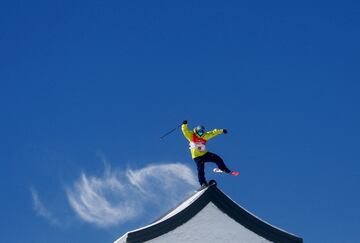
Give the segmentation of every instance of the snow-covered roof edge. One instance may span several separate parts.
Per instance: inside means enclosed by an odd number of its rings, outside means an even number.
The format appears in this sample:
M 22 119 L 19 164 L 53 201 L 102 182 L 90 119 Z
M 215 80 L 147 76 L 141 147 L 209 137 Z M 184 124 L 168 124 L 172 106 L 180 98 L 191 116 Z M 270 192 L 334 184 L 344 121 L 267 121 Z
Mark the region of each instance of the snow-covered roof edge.
M 299 237 L 284 231 L 271 225 L 257 217 L 241 207 L 227 196 L 214 184 L 203 190 L 196 193 L 186 200 L 173 210 L 160 219 L 149 225 L 144 227 L 127 233 L 114 243 L 134 243 L 147 241 L 153 239 L 169 232 L 188 221 L 206 206 L 210 202 L 214 203 L 221 211 L 249 230 L 266 239 L 273 242 L 290 243 L 301 243 L 304 241 Z

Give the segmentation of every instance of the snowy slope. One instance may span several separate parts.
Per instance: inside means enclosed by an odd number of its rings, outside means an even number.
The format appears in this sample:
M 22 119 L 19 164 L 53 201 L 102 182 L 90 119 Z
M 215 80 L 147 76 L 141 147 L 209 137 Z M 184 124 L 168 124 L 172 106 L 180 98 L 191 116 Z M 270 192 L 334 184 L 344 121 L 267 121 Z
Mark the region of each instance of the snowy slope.
M 158 220 L 151 224 L 136 230 L 127 233 L 114 242 L 117 243 L 125 243 L 139 242 L 160 243 L 173 242 L 171 243 L 186 242 L 207 242 L 230 243 L 234 242 L 255 243 L 280 242 L 283 243 L 301 243 L 302 239 L 298 237 L 273 226 L 264 221 L 242 208 L 223 193 L 214 185 L 194 194 L 174 209 Z
M 271 242 L 250 231 L 225 214 L 220 211 L 211 201 L 210 203 L 191 219 L 186 223 L 178 227 L 174 230 L 168 233 L 147 242 L 152 243 L 165 243 L 174 242 L 172 243 L 189 242 L 205 243 L 214 242 L 225 242 L 229 243 L 234 242 L 241 242 L 264 243 Z
M 193 202 L 203 194 L 206 190 L 206 189 L 195 193 L 182 203 L 165 215 L 158 220 L 154 222 L 153 223 L 143 227 L 135 230 L 136 231 L 132 231 L 128 232 L 120 238 L 113 243 L 125 243 L 128 235 L 129 234 L 133 232 L 145 229 L 164 221 L 169 218 L 175 215 L 181 211 L 189 206 Z

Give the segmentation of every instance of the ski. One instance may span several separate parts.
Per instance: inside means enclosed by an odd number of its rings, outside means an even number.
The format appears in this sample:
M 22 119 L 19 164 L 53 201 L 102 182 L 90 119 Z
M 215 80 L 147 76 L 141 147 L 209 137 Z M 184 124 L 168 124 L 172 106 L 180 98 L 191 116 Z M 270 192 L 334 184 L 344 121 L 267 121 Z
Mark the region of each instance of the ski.
M 212 180 L 209 181 L 206 186 L 202 186 L 196 190 L 198 192 L 203 190 L 211 186 L 215 185 L 216 187 L 217 183 L 216 181 L 212 179 Z
M 215 173 L 224 173 L 221 169 L 217 168 L 214 168 L 213 171 Z M 233 171 L 229 173 L 228 174 L 234 175 L 232 176 L 237 176 L 241 173 L 237 171 Z

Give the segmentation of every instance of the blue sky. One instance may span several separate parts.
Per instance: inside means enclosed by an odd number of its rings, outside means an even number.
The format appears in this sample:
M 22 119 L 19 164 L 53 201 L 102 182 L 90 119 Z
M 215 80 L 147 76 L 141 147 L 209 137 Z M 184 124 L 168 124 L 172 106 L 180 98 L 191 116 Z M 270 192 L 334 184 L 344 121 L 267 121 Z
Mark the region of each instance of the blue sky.
M 21 1 L 5 1 L 0 8 L 0 106 L 2 113 L 0 124 L 1 201 L 0 242 L 48 242 L 111 242 L 128 230 L 149 223 L 195 187 L 192 183 L 190 174 L 180 175 L 176 171 L 196 170 L 180 130 L 160 142 L 161 134 L 187 119 L 192 127 L 201 123 L 207 128 L 227 128 L 229 133 L 209 142 L 210 150 L 222 156 L 230 168 L 239 170 L 242 174 L 238 178 L 213 175 L 208 166 L 207 177 L 216 179 L 221 189 L 244 207 L 273 224 L 303 237 L 306 242 L 355 242 L 360 221 L 360 197 L 358 188 L 360 181 L 360 117 L 359 108 L 360 4 L 355 1 L 225 1 L 171 1 Z M 100 212 L 108 222 L 86 211 L 82 216 L 71 203 L 79 194 L 87 196 L 86 185 L 108 201 L 91 201 L 92 205 L 110 202 L 114 211 Z M 120 213 L 124 201 L 144 209 L 137 217 Z M 161 192 L 156 198 L 136 196 L 144 189 Z M 160 186 L 174 177 L 174 190 Z

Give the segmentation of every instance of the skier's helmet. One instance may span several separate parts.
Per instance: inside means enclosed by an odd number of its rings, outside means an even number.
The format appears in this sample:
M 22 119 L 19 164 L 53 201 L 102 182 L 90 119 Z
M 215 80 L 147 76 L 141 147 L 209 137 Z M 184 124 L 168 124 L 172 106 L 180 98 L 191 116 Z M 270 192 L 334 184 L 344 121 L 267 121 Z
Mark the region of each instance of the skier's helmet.
M 205 131 L 205 127 L 201 125 L 197 125 L 199 126 L 195 127 L 194 132 L 195 130 L 196 134 L 200 136 L 200 137 L 204 135 Z

